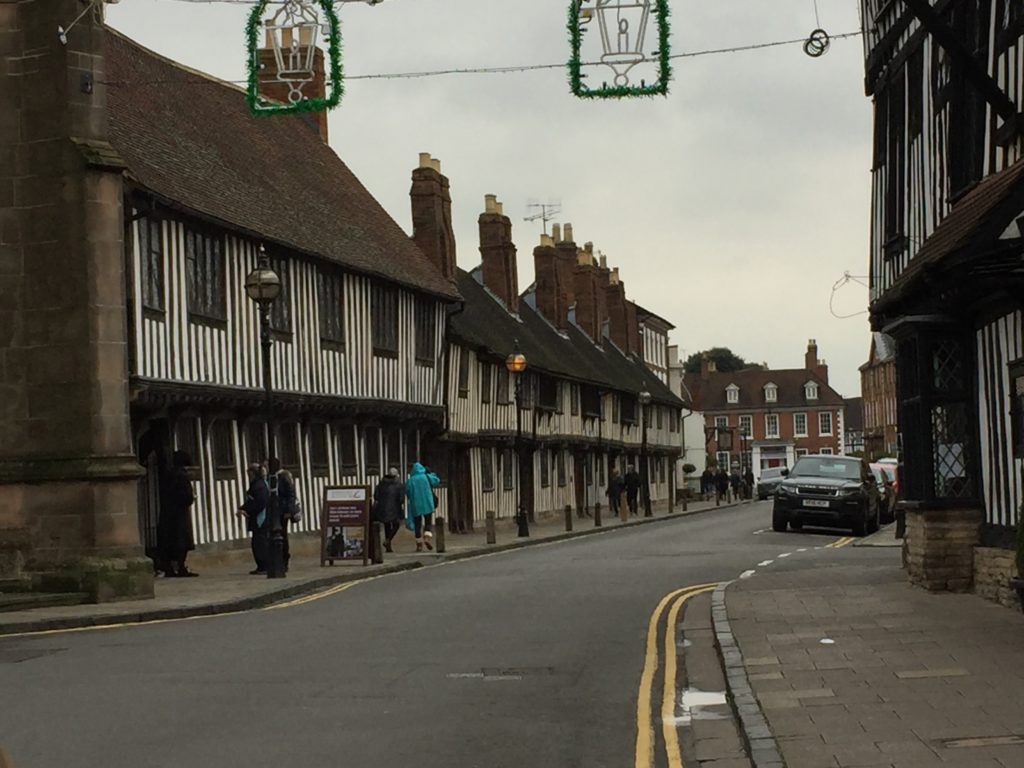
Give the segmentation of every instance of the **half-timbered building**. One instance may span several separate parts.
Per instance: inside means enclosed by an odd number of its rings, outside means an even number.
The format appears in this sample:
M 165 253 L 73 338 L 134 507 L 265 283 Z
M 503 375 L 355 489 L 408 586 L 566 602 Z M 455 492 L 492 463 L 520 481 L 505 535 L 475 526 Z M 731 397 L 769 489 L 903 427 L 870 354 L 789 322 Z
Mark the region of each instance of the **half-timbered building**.
M 636 306 L 626 299 L 624 285 L 594 257 L 592 248 L 580 248 L 573 242 L 571 225 L 559 229 L 560 242 L 546 235 L 533 253 L 537 280 L 524 293 L 519 291 L 516 252 L 509 220 L 494 196 L 488 196 L 479 220 L 481 265 L 471 271 L 457 270 L 457 284 L 464 303 L 450 316 L 448 344 L 448 428 L 433 465 L 446 469 L 452 529 L 465 531 L 491 511 L 499 518 L 512 518 L 520 501 L 533 518 L 558 513 L 568 507 L 581 515 L 598 503 L 607 504 L 605 492 L 612 467 L 624 473 L 631 464 L 641 471 L 643 408 L 638 395 L 646 389 L 653 398 L 646 408 L 649 485 L 653 507 L 665 508 L 671 503 L 675 461 L 680 452 L 679 413 L 682 403 L 642 360 Z M 454 240 L 435 235 L 451 231 L 447 180 L 426 156 L 414 174 L 413 201 L 414 238 L 438 264 L 454 260 Z M 516 400 L 516 381 L 504 362 L 517 345 L 529 363 Z M 524 458 L 520 477 L 516 442 L 517 426 Z
M 900 489 L 908 516 L 910 578 L 934 589 L 964 589 L 972 579 L 972 545 L 982 524 L 983 538 L 996 543 L 1020 522 L 1020 506 L 1024 498 L 1024 434 L 1020 393 L 1024 391 L 1024 343 L 1021 324 L 1021 281 L 1024 241 L 1024 7 L 1018 0 L 862 0 L 867 91 L 874 101 L 875 125 L 871 254 L 871 319 L 874 330 L 890 334 L 895 344 L 901 470 Z
M 192 515 L 198 544 L 211 544 L 245 537 L 244 522 L 235 515 L 246 485 L 246 464 L 266 459 L 268 426 L 264 419 L 258 313 L 242 286 L 263 247 L 284 287 L 272 308 L 272 384 L 275 394 L 277 455 L 296 478 L 306 514 L 297 530 L 315 530 L 322 489 L 327 484 L 371 484 L 392 465 L 404 470 L 419 457 L 425 440 L 442 432 L 445 422 L 444 336 L 447 306 L 459 296 L 453 282 L 421 252 L 326 144 L 326 122 L 250 116 L 241 90 L 183 68 L 110 31 L 107 41 L 111 143 L 127 164 L 124 216 L 132 428 L 139 462 L 148 469 L 139 495 L 143 539 L 151 546 L 155 535 L 159 466 L 171 449 L 185 450 L 193 459 L 196 497 Z

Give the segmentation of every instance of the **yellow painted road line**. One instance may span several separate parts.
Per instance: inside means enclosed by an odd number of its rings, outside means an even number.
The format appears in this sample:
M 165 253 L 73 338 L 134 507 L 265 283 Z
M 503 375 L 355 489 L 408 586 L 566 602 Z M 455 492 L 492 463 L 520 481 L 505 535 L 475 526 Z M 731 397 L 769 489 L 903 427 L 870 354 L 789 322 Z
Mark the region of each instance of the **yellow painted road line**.
M 668 768 L 683 768 L 676 721 L 677 675 L 677 646 L 676 641 L 678 616 L 683 605 L 691 599 L 714 589 L 716 585 L 693 590 L 677 598 L 669 612 L 665 632 L 665 664 L 662 709 L 662 725 Z
M 825 548 L 838 548 L 846 546 L 850 544 L 855 540 L 854 537 L 842 537 L 826 545 L 825 544 Z
M 150 620 L 139 622 L 125 622 L 77 627 L 47 630 L 40 630 L 15 633 L 0 634 L 0 641 L 10 638 L 43 636 L 50 635 L 89 632 L 122 628 L 131 628 L 189 621 L 194 621 L 239 615 L 248 612 L 243 610 L 220 613 Z
M 273 610 L 293 607 L 316 601 L 321 599 L 344 591 L 366 580 L 359 580 L 336 585 L 327 589 L 284 602 L 265 607 L 263 610 Z
M 641 677 L 637 701 L 637 732 L 635 750 L 635 768 L 650 768 L 653 764 L 654 755 L 652 702 L 651 698 L 655 673 L 658 666 L 657 636 L 659 623 L 666 606 L 675 598 L 693 591 L 717 586 L 717 584 L 702 584 L 678 589 L 664 596 L 658 604 L 649 620 L 645 654 L 645 662 Z

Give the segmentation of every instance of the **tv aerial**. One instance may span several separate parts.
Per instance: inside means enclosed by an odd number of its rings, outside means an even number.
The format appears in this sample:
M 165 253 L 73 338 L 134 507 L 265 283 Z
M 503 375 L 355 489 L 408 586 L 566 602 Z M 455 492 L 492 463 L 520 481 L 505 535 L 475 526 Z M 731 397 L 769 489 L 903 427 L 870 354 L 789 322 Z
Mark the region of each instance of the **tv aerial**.
M 531 202 L 527 204 L 527 209 L 532 210 L 540 209 L 537 212 L 525 217 L 523 221 L 532 222 L 538 220 L 542 220 L 543 226 L 543 234 L 548 235 L 547 226 L 548 222 L 553 220 L 561 211 L 562 207 L 560 202 L 553 202 L 549 201 L 548 203 L 539 203 Z

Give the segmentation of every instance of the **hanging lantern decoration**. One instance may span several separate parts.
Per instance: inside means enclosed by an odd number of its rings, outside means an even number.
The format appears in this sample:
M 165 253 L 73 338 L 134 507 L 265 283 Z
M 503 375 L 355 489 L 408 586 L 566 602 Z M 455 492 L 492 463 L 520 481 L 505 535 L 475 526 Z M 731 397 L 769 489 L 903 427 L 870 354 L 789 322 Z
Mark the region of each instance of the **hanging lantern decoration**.
M 343 93 L 340 23 L 331 0 L 259 0 L 249 15 L 246 31 L 248 55 L 248 79 L 247 98 L 251 111 L 257 115 L 286 114 L 328 110 L 338 105 Z M 326 43 L 326 82 L 323 90 L 319 86 L 321 65 L 318 54 L 322 54 L 321 41 Z M 263 18 L 268 5 L 279 8 L 268 18 Z M 265 47 L 261 50 L 259 46 L 261 28 L 264 33 Z
M 634 96 L 666 95 L 671 75 L 669 13 L 668 0 L 571 0 L 568 25 L 571 45 L 571 56 L 568 67 L 572 92 L 581 98 L 618 98 Z M 582 49 L 584 35 L 593 30 L 599 34 L 602 52 L 599 60 L 585 65 L 603 65 L 612 69 L 611 85 L 605 79 L 600 87 L 591 87 L 583 82 L 591 76 L 583 73 Z M 657 77 L 653 84 L 638 78 L 634 71 L 637 66 L 651 62 L 657 67 Z M 656 37 L 658 49 L 651 53 L 647 48 L 649 37 Z M 649 27 L 653 19 L 656 27 L 655 35 L 649 35 Z
M 822 56 L 829 50 L 831 43 L 830 35 L 823 29 L 819 28 L 812 31 L 808 38 L 805 42 L 803 48 L 805 53 L 812 58 L 817 58 Z

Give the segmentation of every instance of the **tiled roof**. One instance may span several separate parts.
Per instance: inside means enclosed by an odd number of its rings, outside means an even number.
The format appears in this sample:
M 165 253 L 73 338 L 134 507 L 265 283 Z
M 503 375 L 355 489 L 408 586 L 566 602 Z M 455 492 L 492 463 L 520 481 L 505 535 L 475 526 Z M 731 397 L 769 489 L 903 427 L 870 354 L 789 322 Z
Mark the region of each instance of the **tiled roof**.
M 297 116 L 252 117 L 240 89 L 187 69 L 148 50 L 111 29 L 106 38 L 110 142 L 127 162 L 130 177 L 139 185 L 171 203 L 260 238 L 338 263 L 355 271 L 384 278 L 444 298 L 457 298 L 456 289 L 413 243 L 307 121 Z
M 845 429 L 849 432 L 862 432 L 864 428 L 863 407 L 863 398 L 857 397 L 845 399 Z
M 1004 212 L 1002 207 L 1013 197 L 1024 194 L 1024 158 L 1002 171 L 984 179 L 955 203 L 952 209 L 926 241 L 911 261 L 877 303 L 888 304 L 896 300 L 908 290 L 925 271 L 942 263 L 976 240 L 995 240 L 1010 221 L 1003 221 L 1006 212 L 1011 216 L 1020 215 L 1020 208 L 1014 204 Z
M 519 320 L 514 317 L 469 272 L 459 269 L 457 279 L 458 288 L 464 300 L 463 308 L 451 316 L 451 331 L 458 339 L 479 350 L 484 350 L 497 357 L 504 358 L 511 350 L 516 339 L 531 369 L 624 392 L 636 393 L 646 387 L 655 401 L 682 408 L 683 402 L 638 359 L 627 357 L 606 339 L 600 349 L 578 328 L 571 326 L 564 337 L 528 302 L 529 290 L 519 302 Z
M 844 401 L 839 394 L 813 372 L 802 369 L 771 370 L 751 369 L 735 372 L 712 372 L 705 381 L 699 373 L 686 373 L 683 383 L 693 395 L 695 408 L 704 412 L 732 410 L 761 410 L 769 406 L 778 409 L 826 405 L 842 406 Z M 819 384 L 819 398 L 808 402 L 804 393 L 804 386 L 809 380 Z M 765 403 L 764 388 L 767 383 L 773 383 L 778 387 L 777 402 Z M 733 383 L 739 388 L 738 403 L 728 403 L 726 387 Z

